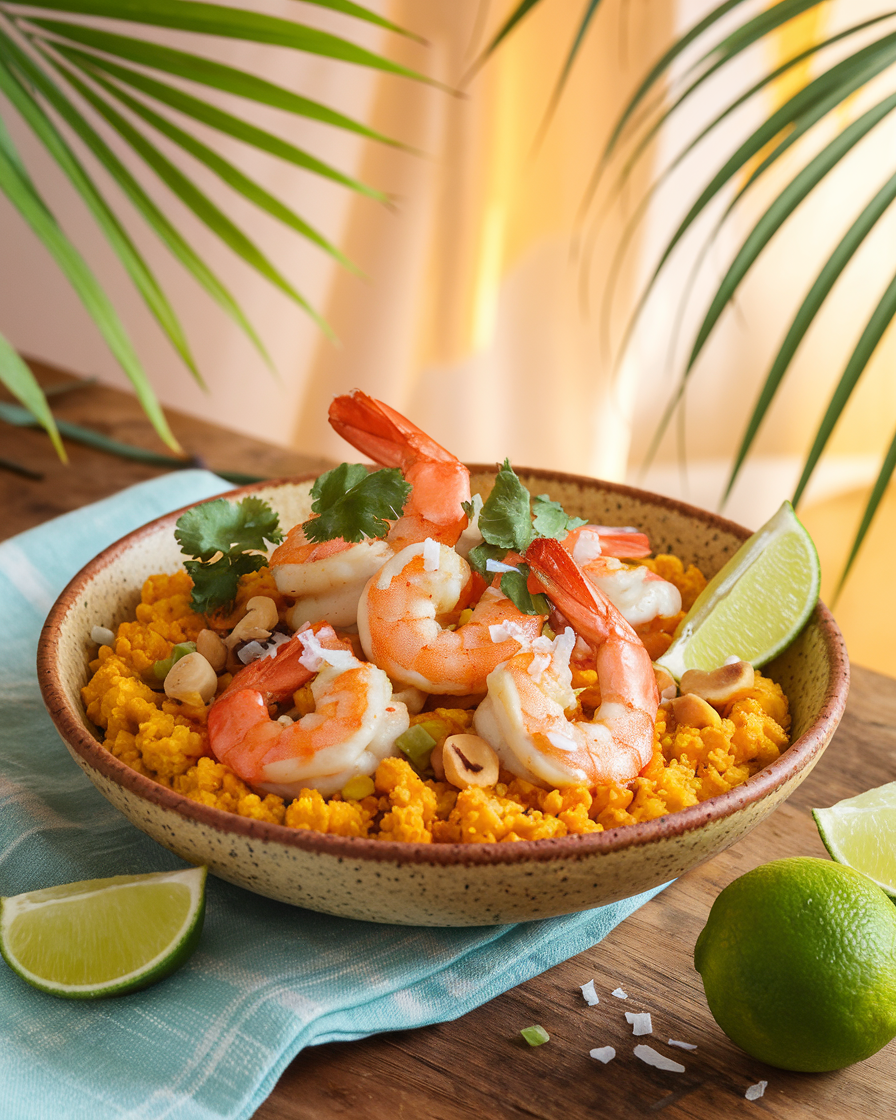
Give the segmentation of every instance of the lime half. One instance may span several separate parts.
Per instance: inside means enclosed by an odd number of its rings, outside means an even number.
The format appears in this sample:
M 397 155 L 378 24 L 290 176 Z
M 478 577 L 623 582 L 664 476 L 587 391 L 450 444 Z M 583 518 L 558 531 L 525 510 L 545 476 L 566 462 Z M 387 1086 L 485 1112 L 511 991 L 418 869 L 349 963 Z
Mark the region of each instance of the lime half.
M 658 660 L 677 680 L 689 669 L 711 671 L 731 658 L 750 662 L 755 667 L 761 667 L 786 648 L 803 627 L 817 602 L 820 583 L 820 563 L 811 537 L 797 518 L 790 503 L 785 501 L 775 515 L 745 542 L 703 590 L 677 629 L 674 642 Z
M 93 998 L 127 993 L 161 980 L 185 962 L 197 946 L 204 914 L 206 868 L 202 867 L 180 871 L 123 876 L 77 882 L 0 899 L 0 951 L 11 968 L 30 984 L 52 994 L 72 998 Z
M 896 781 L 841 801 L 830 807 L 812 810 L 822 841 L 833 859 L 863 873 L 874 881 L 892 898 L 896 898 Z

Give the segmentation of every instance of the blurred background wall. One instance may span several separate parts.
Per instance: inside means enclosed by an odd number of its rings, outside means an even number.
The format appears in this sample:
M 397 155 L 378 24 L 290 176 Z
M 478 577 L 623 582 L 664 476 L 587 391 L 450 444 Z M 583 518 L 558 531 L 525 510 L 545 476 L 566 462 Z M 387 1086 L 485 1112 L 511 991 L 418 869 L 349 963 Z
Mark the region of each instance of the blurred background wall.
M 397 150 L 258 107 L 254 119 L 392 196 L 386 207 L 212 133 L 207 138 L 316 225 L 357 263 L 365 277 L 355 276 L 196 169 L 196 178 L 253 237 L 332 326 L 339 343 L 327 340 L 308 316 L 230 254 L 176 199 L 164 195 L 166 211 L 228 283 L 269 348 L 278 374 L 272 375 L 243 336 L 136 222 L 135 237 L 181 313 L 211 391 L 206 395 L 190 380 L 70 190 L 12 113 L 10 130 L 63 224 L 113 293 L 163 403 L 279 443 L 341 459 L 347 452 L 323 421 L 330 396 L 357 386 L 389 401 L 467 461 L 500 459 L 629 481 L 716 509 L 734 448 L 797 298 L 851 218 L 842 202 L 882 179 L 881 155 L 896 149 L 896 132 L 885 122 L 776 237 L 726 314 L 694 372 L 682 411 L 648 465 L 649 440 L 676 385 L 674 367 L 697 323 L 696 314 L 745 232 L 737 222 L 724 226 L 707 254 L 676 337 L 680 298 L 699 245 L 678 255 L 658 288 L 622 361 L 618 349 L 638 288 L 649 275 L 659 249 L 691 202 L 694 182 L 739 143 L 739 131 L 788 91 L 778 85 L 734 118 L 722 138 L 698 148 L 670 179 L 640 225 L 621 269 L 612 267 L 618 241 L 649 181 L 731 91 L 833 29 L 886 7 L 874 0 L 836 0 L 785 27 L 770 46 L 757 46 L 649 149 L 620 193 L 603 190 L 600 209 L 582 207 L 600 150 L 629 95 L 671 38 L 715 6 L 706 0 L 604 0 L 549 124 L 541 127 L 581 17 L 580 5 L 544 0 L 456 96 L 394 76 L 248 44 L 214 44 L 214 54 L 358 117 L 414 150 Z M 893 261 L 893 222 L 877 228 L 801 349 L 794 369 L 723 512 L 755 528 L 791 493 L 819 413 Z M 77 300 L 18 215 L 0 199 L 0 327 L 22 352 L 117 385 L 126 385 Z M 823 554 L 824 594 L 829 598 L 896 416 L 892 335 L 887 335 L 843 419 L 800 511 Z M 502 0 L 369 0 L 368 5 L 428 40 L 427 47 L 309 6 L 302 20 L 354 39 L 456 88 L 513 4 Z M 890 635 L 896 612 L 892 580 L 881 579 L 896 535 L 896 502 L 889 495 L 836 610 L 855 660 L 896 675 Z M 858 96 L 827 130 L 842 129 L 880 90 Z M 292 0 L 262 0 L 255 7 L 295 19 Z M 753 203 L 757 214 L 775 189 L 771 175 Z M 809 61 L 789 81 L 806 82 L 813 72 Z M 718 208 L 697 232 L 711 232 Z M 883 601 L 868 609 L 871 586 Z

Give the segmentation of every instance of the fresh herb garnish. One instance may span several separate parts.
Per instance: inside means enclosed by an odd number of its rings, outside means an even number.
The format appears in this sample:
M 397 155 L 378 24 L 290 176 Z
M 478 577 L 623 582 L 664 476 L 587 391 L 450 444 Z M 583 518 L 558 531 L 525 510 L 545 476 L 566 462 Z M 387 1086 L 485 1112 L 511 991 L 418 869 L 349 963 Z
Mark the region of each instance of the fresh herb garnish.
M 560 504 L 543 494 L 532 500 L 530 494 L 513 470 L 509 460 L 505 460 L 497 475 L 494 487 L 479 513 L 478 523 L 484 542 L 471 550 L 468 559 L 472 568 L 489 581 L 493 574 L 488 568 L 488 560 L 503 562 L 509 551 L 523 555 L 535 537 L 552 537 L 561 541 L 571 530 L 587 523 L 584 519 L 568 516 Z M 529 568 L 525 563 L 517 563 L 515 571 L 502 574 L 501 589 L 521 612 L 529 614 L 548 614 L 551 607 L 543 593 L 532 594 L 527 587 Z M 464 503 L 465 511 L 471 516 L 471 503 Z
M 235 504 L 222 498 L 196 506 L 182 515 L 176 523 L 175 537 L 183 552 L 195 559 L 185 561 L 184 566 L 193 580 L 191 606 L 196 613 L 208 614 L 230 606 L 235 599 L 240 576 L 258 570 L 266 564 L 265 543 L 276 544 L 283 540 L 277 515 L 265 501 L 256 497 L 248 497 Z
M 344 463 L 318 478 L 311 489 L 312 510 L 317 516 L 303 523 L 303 529 L 308 540 L 318 542 L 339 538 L 349 542 L 358 542 L 366 538 L 380 539 L 389 531 L 389 521 L 400 517 L 411 491 L 411 484 L 405 481 L 400 470 L 396 468 L 387 468 L 369 473 L 363 465 Z
M 533 527 L 537 536 L 563 540 L 569 532 L 588 523 L 584 518 L 568 516 L 559 503 L 549 498 L 547 494 L 540 494 L 533 501 Z

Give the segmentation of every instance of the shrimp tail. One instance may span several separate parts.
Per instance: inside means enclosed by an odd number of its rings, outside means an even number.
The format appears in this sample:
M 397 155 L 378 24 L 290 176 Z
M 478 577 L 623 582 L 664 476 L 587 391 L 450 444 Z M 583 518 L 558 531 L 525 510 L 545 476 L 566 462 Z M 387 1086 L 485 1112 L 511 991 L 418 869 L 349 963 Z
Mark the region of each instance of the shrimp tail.
M 526 551 L 525 558 L 531 569 L 530 584 L 534 581 L 548 596 L 559 610 L 589 643 L 596 646 L 606 640 L 610 631 L 611 621 L 631 630 L 602 593 L 591 585 L 573 559 L 556 540 L 549 538 L 536 538 Z
M 222 695 L 240 690 L 250 689 L 262 694 L 265 703 L 282 703 L 296 690 L 308 682 L 315 673 L 301 662 L 307 652 L 301 638 L 302 632 L 298 632 L 293 638 L 277 647 L 275 654 L 252 661 L 236 673 Z M 350 642 L 339 638 L 331 626 L 325 623 L 316 625 L 312 628 L 321 644 L 327 648 L 352 650 Z
M 355 448 L 367 455 L 382 466 L 398 468 L 404 472 L 420 458 L 450 463 L 458 461 L 455 457 L 410 421 L 384 403 L 357 389 L 350 393 L 334 397 L 329 409 L 329 421 L 334 430 Z

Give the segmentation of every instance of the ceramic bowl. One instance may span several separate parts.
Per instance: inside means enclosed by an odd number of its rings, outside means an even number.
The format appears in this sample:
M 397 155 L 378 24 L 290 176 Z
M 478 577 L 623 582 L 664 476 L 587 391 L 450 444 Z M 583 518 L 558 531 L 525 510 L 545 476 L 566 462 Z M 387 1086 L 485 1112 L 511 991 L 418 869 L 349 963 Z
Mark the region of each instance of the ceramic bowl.
M 182 560 L 172 532 L 180 510 L 144 526 L 103 551 L 73 579 L 50 612 L 41 639 L 37 666 L 45 703 L 74 760 L 97 787 L 134 825 L 189 862 L 207 865 L 212 874 L 260 894 L 321 912 L 384 923 L 442 926 L 487 925 L 543 918 L 587 909 L 637 894 L 681 875 L 738 840 L 784 801 L 811 771 L 832 737 L 843 712 L 848 685 L 848 663 L 843 640 L 828 610 L 820 602 L 802 634 L 766 671 L 783 686 L 792 707 L 792 744 L 779 759 L 738 788 L 693 807 L 649 822 L 583 836 L 501 844 L 439 845 L 342 838 L 255 821 L 198 804 L 135 772 L 104 749 L 79 696 L 95 649 L 89 636 L 95 624 L 113 628 L 133 614 L 144 580 L 153 573 L 176 570 Z M 597 523 L 635 526 L 648 533 L 655 552 L 672 552 L 712 576 L 737 549 L 749 531 L 712 514 L 633 488 L 544 471 L 522 470 L 519 474 L 532 493 L 547 493 L 569 512 Z M 234 491 L 236 497 L 257 493 L 278 511 L 283 525 L 290 526 L 310 515 L 309 479 L 271 482 Z M 473 490 L 487 493 L 495 473 L 485 467 L 473 467 Z

